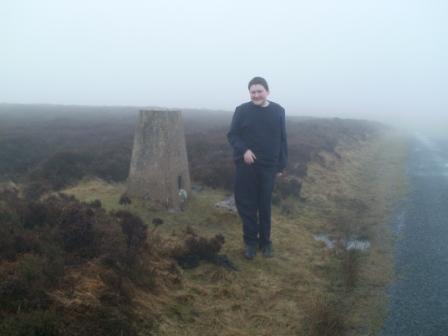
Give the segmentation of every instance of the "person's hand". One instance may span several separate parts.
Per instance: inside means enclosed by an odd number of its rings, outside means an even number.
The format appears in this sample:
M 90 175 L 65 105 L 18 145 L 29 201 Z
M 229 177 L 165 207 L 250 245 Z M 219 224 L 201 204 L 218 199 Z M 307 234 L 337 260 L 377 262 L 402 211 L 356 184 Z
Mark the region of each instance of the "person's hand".
M 244 160 L 246 164 L 252 164 L 256 158 L 255 154 L 249 149 L 248 148 L 244 154 Z

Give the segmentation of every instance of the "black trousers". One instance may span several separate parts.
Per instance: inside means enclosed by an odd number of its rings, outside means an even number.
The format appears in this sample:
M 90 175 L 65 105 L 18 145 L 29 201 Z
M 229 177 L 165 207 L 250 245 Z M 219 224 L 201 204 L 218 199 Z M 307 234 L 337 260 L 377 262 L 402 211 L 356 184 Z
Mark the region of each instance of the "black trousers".
M 271 207 L 272 193 L 277 172 L 276 166 L 270 167 L 260 165 L 255 162 L 251 164 L 247 164 L 241 161 L 236 161 L 235 164 L 236 169 L 234 183 L 234 190 L 235 204 L 243 223 L 243 239 L 244 243 L 252 245 L 257 245 L 261 247 L 272 243 L 270 238 L 271 230 Z

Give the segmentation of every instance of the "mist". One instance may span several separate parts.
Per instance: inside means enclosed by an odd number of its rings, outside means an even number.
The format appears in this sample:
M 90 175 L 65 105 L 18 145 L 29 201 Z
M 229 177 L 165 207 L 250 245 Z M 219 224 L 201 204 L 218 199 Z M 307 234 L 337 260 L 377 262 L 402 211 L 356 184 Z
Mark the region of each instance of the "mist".
M 302 115 L 367 119 L 377 120 L 408 129 L 439 133 L 448 131 L 448 99 L 445 93 L 448 82 L 448 40 L 448 4 L 442 0 L 416 1 L 360 1 L 352 0 L 330 1 L 199 1 L 104 1 L 67 1 L 45 0 L 37 2 L 7 0 L 3 2 L 0 14 L 0 103 L 37 103 L 95 105 L 155 106 L 231 110 L 248 99 L 247 83 L 254 76 L 265 76 L 270 86 L 270 99 L 284 105 L 287 115 Z

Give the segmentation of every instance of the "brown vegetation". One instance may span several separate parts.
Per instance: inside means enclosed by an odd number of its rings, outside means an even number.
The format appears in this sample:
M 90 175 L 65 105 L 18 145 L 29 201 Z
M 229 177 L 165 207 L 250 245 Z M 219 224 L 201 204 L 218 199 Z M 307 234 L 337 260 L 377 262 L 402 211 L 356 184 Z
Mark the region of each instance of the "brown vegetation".
M 175 215 L 144 210 L 127 199 L 121 184 L 119 194 L 111 183 L 103 190 L 95 184 L 82 198 L 51 192 L 73 186 L 70 191 L 76 193 L 80 179 L 94 175 L 109 182 L 122 182 L 127 178 L 136 113 L 129 116 L 114 116 L 105 121 L 103 117 L 66 117 L 37 122 L 28 127 L 11 124 L 0 140 L 0 175 L 21 183 L 21 197 L 16 191 L 6 190 L 0 194 L 0 335 L 129 335 L 152 334 L 177 335 L 181 329 L 185 334 L 236 335 L 241 334 L 273 335 L 341 335 L 353 328 L 357 300 L 373 297 L 367 288 L 374 281 L 377 289 L 386 282 L 371 259 L 386 260 L 377 249 L 372 256 L 343 248 L 327 251 L 313 241 L 311 231 L 324 230 L 335 238 L 375 239 L 377 231 L 374 212 L 369 200 L 355 187 L 365 180 L 364 191 L 373 186 L 368 176 L 359 171 L 374 161 L 368 154 L 356 151 L 367 146 L 383 128 L 374 123 L 353 120 L 288 118 L 289 162 L 286 173 L 276 184 L 273 199 L 273 235 L 278 242 L 274 264 L 257 259 L 253 264 L 242 263 L 245 272 L 233 272 L 238 269 L 227 255 L 239 265 L 241 227 L 237 215 L 220 213 L 212 208 L 213 203 L 232 190 L 234 174 L 230 148 L 225 139 L 230 115 L 217 123 L 186 117 L 186 139 L 192 180 L 216 190 L 205 189 L 203 202 L 191 203 L 192 210 Z M 384 190 L 374 190 L 376 196 L 385 194 Z M 358 167 L 360 157 L 364 158 L 363 167 Z M 149 231 L 145 225 L 153 223 L 154 227 Z M 180 235 L 173 231 L 186 227 Z M 364 274 L 372 271 L 368 280 Z
M 16 191 L 4 190 L 0 196 L 0 335 L 79 335 L 83 334 L 108 335 L 136 335 L 140 323 L 134 301 L 138 292 L 156 293 L 179 282 L 179 269 L 173 266 L 172 258 L 160 255 L 158 251 L 167 250 L 160 246 L 154 249 L 150 242 L 159 243 L 157 237 L 148 237 L 147 227 L 141 218 L 125 210 L 106 212 L 99 202 L 81 202 L 74 197 L 59 193 L 40 201 L 29 201 L 20 197 Z M 225 240 L 219 235 L 209 240 L 195 234 L 184 237 L 185 247 L 184 253 L 197 256 L 202 259 L 211 260 L 216 256 Z M 152 319 L 147 317 L 146 324 Z M 147 332 L 152 331 L 145 325 Z M 176 249 L 170 253 L 176 255 Z

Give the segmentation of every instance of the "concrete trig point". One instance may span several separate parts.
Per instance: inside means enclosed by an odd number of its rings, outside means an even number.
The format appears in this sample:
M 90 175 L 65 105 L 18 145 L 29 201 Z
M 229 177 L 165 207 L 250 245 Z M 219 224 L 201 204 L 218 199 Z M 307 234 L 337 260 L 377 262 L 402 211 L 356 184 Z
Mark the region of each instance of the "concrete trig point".
M 136 128 L 129 175 L 127 195 L 132 199 L 137 198 L 148 201 L 153 205 L 173 211 L 181 211 L 186 200 L 191 194 L 191 187 L 185 138 L 181 112 L 177 110 L 141 110 Z

